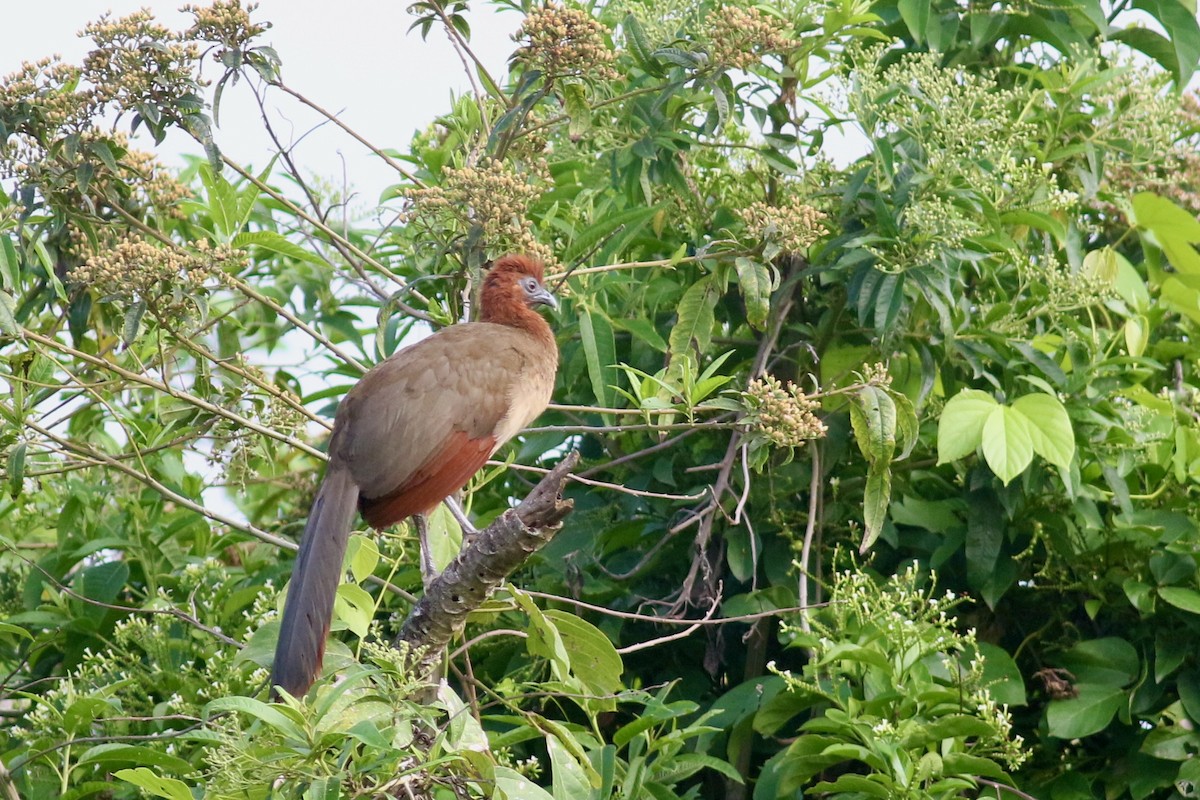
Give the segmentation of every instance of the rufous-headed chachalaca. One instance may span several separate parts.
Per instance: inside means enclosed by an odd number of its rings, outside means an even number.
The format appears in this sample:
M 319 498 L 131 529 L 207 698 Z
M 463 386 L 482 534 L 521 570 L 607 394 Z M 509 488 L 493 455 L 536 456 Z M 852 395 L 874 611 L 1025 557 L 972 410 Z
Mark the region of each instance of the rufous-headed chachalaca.
M 272 684 L 298 697 L 306 692 L 319 675 L 350 529 L 357 507 L 369 525 L 381 529 L 428 510 L 464 486 L 498 448 L 543 412 L 551 396 L 559 356 L 551 327 L 533 308 L 542 304 L 558 307 L 554 297 L 543 285 L 543 264 L 527 256 L 511 255 L 499 259 L 486 274 L 481 294 L 480 321 L 454 325 L 401 350 L 371 369 L 344 397 L 336 415 L 330 442 L 328 468 L 310 513 L 288 591 L 272 673 Z

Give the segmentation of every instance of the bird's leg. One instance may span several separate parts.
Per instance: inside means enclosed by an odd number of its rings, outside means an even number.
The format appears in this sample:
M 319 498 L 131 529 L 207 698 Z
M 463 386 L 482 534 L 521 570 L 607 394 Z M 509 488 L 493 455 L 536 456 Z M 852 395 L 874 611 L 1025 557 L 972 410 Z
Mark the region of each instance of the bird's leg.
M 468 518 L 456 496 L 453 495 L 446 498 L 444 502 L 452 515 L 458 523 L 462 529 L 464 546 L 474 537 L 480 532 L 475 528 Z
M 419 540 L 419 551 L 420 569 L 424 588 L 427 589 L 438 574 L 432 558 L 432 553 L 428 539 L 428 521 L 424 513 L 416 513 L 412 518 Z

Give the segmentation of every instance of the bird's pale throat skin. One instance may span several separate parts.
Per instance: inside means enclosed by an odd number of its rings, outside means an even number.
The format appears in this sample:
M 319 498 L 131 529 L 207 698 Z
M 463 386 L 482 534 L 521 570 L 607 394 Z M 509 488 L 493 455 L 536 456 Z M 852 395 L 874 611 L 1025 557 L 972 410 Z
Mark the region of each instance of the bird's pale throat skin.
M 499 259 L 487 273 L 481 293 L 480 321 L 451 326 L 398 352 L 374 367 L 349 391 L 339 406 L 329 447 L 329 463 L 303 535 L 287 597 L 271 682 L 293 695 L 303 695 L 319 675 L 349 531 L 357 508 L 369 525 L 380 529 L 427 511 L 464 486 L 496 450 L 539 416 L 550 400 L 559 358 L 551 326 L 534 308 L 558 303 L 545 287 L 542 263 L 526 256 L 512 255 Z

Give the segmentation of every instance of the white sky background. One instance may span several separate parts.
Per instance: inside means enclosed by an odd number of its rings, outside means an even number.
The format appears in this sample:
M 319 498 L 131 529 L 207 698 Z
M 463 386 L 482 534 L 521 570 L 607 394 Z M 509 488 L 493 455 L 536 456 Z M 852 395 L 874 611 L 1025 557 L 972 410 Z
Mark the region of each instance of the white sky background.
M 261 0 L 251 19 L 274 24 L 257 42 L 274 46 L 281 58 L 283 82 L 338 117 L 378 148 L 406 150 L 413 133 L 451 109 L 451 95 L 470 91 L 467 74 L 444 33 L 436 25 L 425 42 L 417 31 L 406 33 L 413 21 L 403 0 Z M 22 63 L 55 54 L 77 64 L 90 48 L 90 41 L 76 35 L 85 25 L 110 9 L 116 17 L 149 7 L 159 22 L 174 29 L 186 29 L 193 18 L 177 10 L 189 0 L 44 0 L 38 4 L 9 0 L 2 5 L 4 45 L 0 50 L 0 75 L 12 74 Z M 400 180 L 391 169 L 329 123 L 305 137 L 296 150 L 297 164 L 341 188 L 343 180 L 360 193 L 354 204 L 360 210 L 373 207 L 382 189 Z M 243 82 L 225 89 L 216 136 L 217 145 L 235 160 L 262 168 L 273 153 L 249 87 Z M 472 48 L 493 75 L 504 75 L 506 60 L 516 47 L 510 36 L 521 23 L 520 15 L 483 6 L 468 16 L 472 26 Z M 320 119 L 281 93 L 271 92 L 266 103 L 277 133 L 286 144 L 305 135 Z M 156 152 L 170 166 L 182 165 L 181 153 L 202 154 L 199 144 L 174 131 Z M 221 65 L 208 62 L 204 76 L 214 82 L 221 76 Z

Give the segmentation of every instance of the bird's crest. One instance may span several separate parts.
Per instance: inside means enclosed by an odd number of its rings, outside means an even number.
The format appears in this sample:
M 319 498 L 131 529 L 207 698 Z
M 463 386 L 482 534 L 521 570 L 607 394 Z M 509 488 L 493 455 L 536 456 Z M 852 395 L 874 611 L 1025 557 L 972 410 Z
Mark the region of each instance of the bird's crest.
M 524 254 L 508 254 L 494 261 L 488 272 L 488 276 L 510 273 L 532 276 L 542 283 L 544 279 L 544 265 L 540 260 Z

